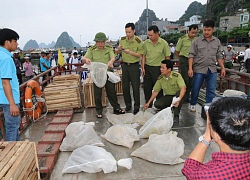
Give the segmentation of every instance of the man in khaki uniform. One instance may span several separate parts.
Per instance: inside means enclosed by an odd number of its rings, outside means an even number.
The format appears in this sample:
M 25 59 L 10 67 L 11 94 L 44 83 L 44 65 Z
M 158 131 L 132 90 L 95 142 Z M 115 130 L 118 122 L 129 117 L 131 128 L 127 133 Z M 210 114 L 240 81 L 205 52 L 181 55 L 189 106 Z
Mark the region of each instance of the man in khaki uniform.
M 198 27 L 196 24 L 192 24 L 194 25 L 189 26 L 189 29 L 188 34 L 185 35 L 180 38 L 179 39 L 176 46 L 176 50 L 175 52 L 179 60 L 179 66 L 180 72 L 183 78 L 187 88 L 186 91 L 185 95 L 182 102 L 189 101 L 189 96 L 192 86 L 192 78 L 188 76 L 188 67 L 189 69 L 188 61 L 188 57 L 190 48 L 192 43 L 195 38 L 198 31 Z
M 113 68 L 113 64 L 115 60 L 115 58 L 112 46 L 109 45 L 104 42 L 107 40 L 105 33 L 100 32 L 95 35 L 95 39 L 93 40 L 97 43 L 95 45 L 88 49 L 86 53 L 82 59 L 84 63 L 89 64 L 92 62 L 100 62 L 106 64 L 111 68 Z M 117 99 L 115 88 L 115 84 L 107 80 L 105 87 L 108 99 L 113 108 L 114 112 L 114 114 L 124 114 L 125 112 L 121 109 Z M 102 113 L 103 109 L 102 104 L 102 88 L 97 87 L 94 83 L 94 94 L 95 102 L 96 106 L 97 118 L 102 118 Z
M 160 68 L 161 74 L 155 84 L 153 90 L 154 90 L 151 97 L 148 102 L 144 105 L 144 109 L 147 109 L 156 97 L 161 90 L 163 90 L 164 94 L 165 95 L 155 101 L 154 105 L 156 108 L 161 110 L 165 108 L 170 107 L 174 96 L 176 96 L 180 98 L 173 104 L 174 108 L 174 120 L 177 124 L 178 123 L 180 110 L 181 110 L 182 102 L 182 98 L 183 98 L 185 94 L 186 88 L 184 81 L 180 73 L 172 71 L 173 69 L 173 64 L 171 61 L 167 60 L 163 60 Z
M 130 111 L 131 107 L 132 107 L 130 91 L 130 83 L 131 83 L 133 91 L 134 103 L 134 109 L 133 114 L 134 114 L 138 113 L 140 105 L 140 82 L 139 65 L 140 59 L 143 53 L 143 45 L 142 41 L 139 37 L 135 36 L 135 27 L 134 23 L 127 23 L 125 27 L 126 36 L 121 38 L 117 53 L 122 53 L 123 64 L 122 65 L 122 82 L 123 94 L 126 107 L 125 111 Z
M 142 74 L 144 77 L 144 91 L 146 102 L 149 101 L 150 98 L 152 94 L 152 90 L 155 83 L 156 83 L 157 79 L 160 74 L 160 71 L 161 61 L 165 59 L 169 59 L 170 61 L 170 53 L 171 55 L 170 49 L 168 44 L 164 39 L 160 38 L 160 34 L 159 30 L 157 26 L 152 26 L 148 28 L 148 35 L 149 39 L 146 40 L 143 44 L 144 53 L 142 59 Z M 157 99 L 161 97 L 163 95 L 162 91 L 158 93 Z M 149 107 L 152 107 L 152 103 L 150 103 Z

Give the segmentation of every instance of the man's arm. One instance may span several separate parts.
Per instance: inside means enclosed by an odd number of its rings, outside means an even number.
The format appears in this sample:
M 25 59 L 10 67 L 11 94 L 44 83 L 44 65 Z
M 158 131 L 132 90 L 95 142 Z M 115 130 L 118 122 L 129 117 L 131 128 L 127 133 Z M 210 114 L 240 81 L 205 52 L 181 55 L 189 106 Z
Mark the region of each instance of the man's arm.
M 43 61 L 42 64 L 46 69 L 50 69 L 49 68 Z
M 206 151 L 208 148 L 209 147 L 204 144 L 205 143 L 199 142 L 195 148 L 190 155 L 189 158 L 199 162 L 202 163 L 203 163 L 205 157 Z M 203 136 L 206 141 L 209 142 L 212 140 L 211 135 L 211 127 L 208 112 L 207 114 L 207 124 L 205 134 Z
M 175 50 L 175 53 L 179 60 L 180 57 L 179 55 L 180 53 L 180 51 Z
M 10 114 L 13 116 L 18 116 L 19 114 L 19 109 L 17 105 L 16 105 L 13 97 L 12 90 L 10 83 L 10 80 L 8 79 L 2 79 L 2 83 L 5 95 L 6 95 L 6 99 L 7 98 L 10 105 Z
M 193 77 L 193 66 L 194 58 L 192 57 L 191 56 L 188 60 L 189 68 L 188 73 L 189 77 Z
M 155 99 L 159 92 L 155 91 L 153 91 L 153 92 L 150 99 L 149 100 L 144 106 L 144 109 L 147 109 L 152 101 Z
M 173 105 L 174 107 L 178 107 L 179 105 L 179 104 L 184 96 L 186 91 L 186 86 L 182 86 L 180 89 L 179 99 L 180 97 L 179 101 L 175 102 Z
M 224 77 L 226 73 L 224 65 L 224 60 L 223 59 L 219 59 L 217 60 L 221 68 L 221 76 Z
M 143 71 L 141 72 L 143 77 L 145 74 L 145 67 L 146 55 L 142 55 L 141 66 L 142 70 Z
M 128 49 L 126 49 L 122 51 L 125 52 L 127 54 L 137 57 L 141 57 L 141 54 L 136 52 L 134 52 Z

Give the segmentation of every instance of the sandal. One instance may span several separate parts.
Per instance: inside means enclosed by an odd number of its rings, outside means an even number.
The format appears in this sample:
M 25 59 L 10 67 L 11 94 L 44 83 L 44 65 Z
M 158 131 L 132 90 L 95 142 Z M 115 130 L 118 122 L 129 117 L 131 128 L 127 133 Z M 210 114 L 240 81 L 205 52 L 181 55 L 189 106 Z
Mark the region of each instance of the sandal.
M 124 112 L 121 108 L 119 109 L 114 110 L 114 114 L 118 114 L 116 115 L 121 114 L 125 114 L 125 110 Z
M 97 119 L 98 118 L 102 118 L 104 116 L 101 114 L 96 114 Z

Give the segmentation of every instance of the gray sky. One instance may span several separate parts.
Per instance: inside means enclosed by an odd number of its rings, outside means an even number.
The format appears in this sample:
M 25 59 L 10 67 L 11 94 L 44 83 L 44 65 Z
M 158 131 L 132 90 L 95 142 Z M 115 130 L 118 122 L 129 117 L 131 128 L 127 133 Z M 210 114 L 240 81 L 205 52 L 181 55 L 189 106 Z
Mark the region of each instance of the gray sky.
M 146 0 L 39 0 L 1 0 L 0 24 L 0 28 L 10 28 L 16 31 L 20 35 L 19 45 L 22 49 L 26 42 L 31 39 L 35 40 L 39 43 L 43 42 L 47 44 L 57 40 L 57 39 L 62 32 L 67 31 L 79 45 L 81 40 L 81 45 L 85 47 L 87 42 L 92 42 L 96 33 L 102 31 L 113 40 L 116 40 L 120 37 L 125 35 L 124 27 L 127 22 L 137 22 L 143 11 L 146 7 Z M 178 19 L 182 16 L 189 5 L 189 4 L 195 0 L 148 0 L 148 7 L 154 11 L 157 17 L 174 21 Z M 196 0 L 204 5 L 207 0 Z

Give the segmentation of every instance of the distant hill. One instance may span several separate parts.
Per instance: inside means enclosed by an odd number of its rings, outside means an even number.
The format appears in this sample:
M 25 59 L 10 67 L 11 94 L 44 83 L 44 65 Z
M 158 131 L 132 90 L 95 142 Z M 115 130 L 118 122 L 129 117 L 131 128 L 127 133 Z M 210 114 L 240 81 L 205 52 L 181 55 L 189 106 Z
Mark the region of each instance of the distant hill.
M 63 48 L 61 47 L 67 48 L 80 47 L 80 45 L 75 42 L 72 37 L 71 38 L 67 32 L 63 32 L 58 38 L 56 44 L 55 43 L 55 48 Z
M 39 48 L 53 48 L 54 47 L 56 43 L 53 41 L 47 45 L 44 43 L 39 43 Z
M 191 3 L 185 12 L 179 19 L 179 20 L 175 22 L 182 25 L 184 25 L 185 20 L 186 21 L 189 21 L 189 18 L 194 15 L 199 15 L 203 18 L 201 19 L 205 19 L 206 15 L 206 11 L 207 5 L 205 4 L 203 5 L 199 2 L 195 1 Z
M 37 42 L 35 41 L 37 40 L 29 40 L 24 46 L 23 50 L 26 51 L 27 50 L 34 49 L 38 49 L 39 47 Z
M 147 33 L 147 21 L 146 19 L 147 15 L 147 11 L 145 8 L 142 13 L 140 18 L 139 19 L 135 24 L 136 34 L 139 35 L 146 35 Z M 157 18 L 153 10 L 148 9 L 148 15 L 149 19 L 148 22 L 148 26 L 151 26 L 153 21 L 157 21 L 160 19 L 158 18 Z

